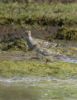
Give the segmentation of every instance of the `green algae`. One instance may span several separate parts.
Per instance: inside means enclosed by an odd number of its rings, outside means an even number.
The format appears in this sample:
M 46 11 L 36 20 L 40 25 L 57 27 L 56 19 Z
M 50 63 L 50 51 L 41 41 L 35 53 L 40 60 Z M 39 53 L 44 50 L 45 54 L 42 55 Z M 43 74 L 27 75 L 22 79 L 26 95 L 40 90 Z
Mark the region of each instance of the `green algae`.
M 10 61 L 0 61 L 0 76 L 6 77 L 21 76 L 32 75 L 36 76 L 34 75 L 39 76 L 50 76 L 62 78 L 66 78 L 70 77 L 75 76 L 77 75 L 77 64 L 69 63 L 61 62 L 57 62 L 47 63 L 47 64 L 43 62 L 44 63 L 37 61 L 12 61 L 8 60 Z

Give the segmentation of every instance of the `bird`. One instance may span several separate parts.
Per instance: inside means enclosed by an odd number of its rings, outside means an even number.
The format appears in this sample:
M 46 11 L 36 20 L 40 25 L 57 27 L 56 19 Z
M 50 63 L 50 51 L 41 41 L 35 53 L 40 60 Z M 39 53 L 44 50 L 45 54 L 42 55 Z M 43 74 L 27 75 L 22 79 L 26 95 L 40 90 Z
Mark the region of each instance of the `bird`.
M 31 31 L 30 30 L 25 32 L 26 33 L 26 37 L 27 43 L 29 47 L 29 50 L 33 50 L 36 46 L 37 45 L 35 41 L 33 39 L 31 35 Z
M 51 54 L 51 53 L 47 51 L 49 50 L 44 49 L 37 44 L 39 43 L 36 43 L 34 39 L 33 40 L 32 36 L 30 29 L 29 31 L 26 31 L 26 37 L 27 43 L 29 47 L 31 50 L 35 50 L 38 54 L 40 54 L 44 56 L 50 56 Z

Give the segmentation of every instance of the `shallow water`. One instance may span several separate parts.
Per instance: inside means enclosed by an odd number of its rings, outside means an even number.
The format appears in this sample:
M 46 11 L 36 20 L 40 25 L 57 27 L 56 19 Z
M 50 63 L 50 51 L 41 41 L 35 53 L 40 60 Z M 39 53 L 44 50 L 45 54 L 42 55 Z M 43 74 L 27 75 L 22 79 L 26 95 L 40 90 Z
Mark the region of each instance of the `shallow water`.
M 10 79 L 6 79 L 0 78 L 0 100 L 77 100 L 77 79 L 68 79 L 66 80 L 58 79 L 50 77 L 33 77 L 19 78 L 15 78 L 17 77 Z
M 31 76 L 33 77 L 29 76 L 31 77 L 20 78 L 22 77 L 14 77 L 10 79 L 0 78 L 0 100 L 77 100 L 77 78 L 69 79 L 64 80 L 51 77 L 37 77 Z M 17 60 L 26 59 L 24 55 L 24 54 L 19 56 L 19 53 L 18 55 L 14 54 L 13 56 L 13 54 L 8 56 L 8 53 L 7 52 L 7 56 L 5 52 L 4 55 L 1 53 L 0 55 L 2 55 L 1 58 L 2 60 L 6 58 L 7 60 L 7 57 L 9 58 L 8 59 Z M 77 63 L 77 59 L 75 58 L 62 55 L 59 55 L 55 58 L 58 60 L 71 63 Z M 3 56 L 3 59 L 2 58 Z
M 59 56 L 55 59 L 59 59 L 58 60 L 70 63 L 77 63 L 77 58 L 71 57 L 64 55 L 59 55 L 61 56 L 57 55 Z

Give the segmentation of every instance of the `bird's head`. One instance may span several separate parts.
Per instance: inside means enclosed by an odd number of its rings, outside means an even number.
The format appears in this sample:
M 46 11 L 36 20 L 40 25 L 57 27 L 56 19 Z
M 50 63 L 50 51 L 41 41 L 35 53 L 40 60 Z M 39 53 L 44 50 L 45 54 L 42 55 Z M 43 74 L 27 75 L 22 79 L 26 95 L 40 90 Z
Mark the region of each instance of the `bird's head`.
M 24 32 L 29 36 L 31 36 L 31 32 L 32 31 L 28 30 Z

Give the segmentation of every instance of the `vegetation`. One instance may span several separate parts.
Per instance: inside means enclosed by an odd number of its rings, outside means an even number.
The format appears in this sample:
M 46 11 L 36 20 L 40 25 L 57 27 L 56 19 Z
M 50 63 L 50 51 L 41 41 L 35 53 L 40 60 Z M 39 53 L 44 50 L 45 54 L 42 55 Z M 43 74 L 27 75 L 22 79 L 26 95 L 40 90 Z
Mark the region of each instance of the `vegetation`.
M 37 24 L 35 23 L 39 24 L 46 25 L 52 24 L 50 25 L 57 25 L 61 26 L 67 24 L 65 25 L 70 25 L 77 24 L 77 13 L 76 15 L 77 5 L 75 4 L 68 4 L 66 5 L 62 4 L 58 3 L 60 4 L 55 4 L 51 3 L 50 5 L 46 3 L 40 4 L 35 3 L 33 4 L 22 4 L 24 5 L 17 3 L 10 3 L 8 4 L 0 3 L 0 24 L 14 24 L 12 23 L 19 24 Z
M 14 2 L 16 3 L 0 3 L 0 25 L 4 26 L 5 25 L 20 26 L 27 29 L 27 25 L 30 25 L 32 28 L 33 26 L 37 28 L 37 26 L 43 27 L 52 26 L 58 26 L 59 28 L 57 32 L 53 38 L 60 39 L 73 40 L 77 40 L 77 28 L 76 30 L 77 22 L 77 13 L 76 15 L 77 8 L 77 4 L 73 3 L 74 4 L 66 4 L 57 3 L 59 4 L 53 3 L 50 4 L 46 3 L 41 4 L 35 3 L 27 3 L 29 4 L 24 3 L 23 5 L 20 3 Z M 14 61 L 0 61 L 0 75 L 3 76 L 11 76 L 18 75 L 22 76 L 30 74 L 33 75 L 50 75 L 60 77 L 66 77 L 71 76 L 76 74 L 77 68 L 76 69 L 77 64 L 73 64 L 60 62 L 57 62 L 49 64 L 40 63 L 36 61 L 36 62 L 18 61 L 12 62 Z M 26 42 L 22 39 L 21 38 L 17 38 L 13 40 L 9 36 L 6 40 L 4 37 L 4 40 L 0 41 L 0 49 L 5 50 L 12 49 L 10 48 L 15 48 L 27 51 L 28 50 Z M 50 39 L 52 39 L 51 35 L 49 38 Z M 37 69 L 38 67 L 38 71 Z
M 28 51 L 28 47 L 27 43 L 24 39 L 20 38 L 22 39 L 11 39 L 8 37 L 4 42 L 4 40 L 0 42 L 0 50 L 2 51 L 13 50 L 17 50 L 26 51 L 24 52 Z M 9 40 L 8 41 L 8 39 L 9 39 Z
M 26 4 L 25 2 L 23 5 L 20 3 L 14 2 L 16 3 L 0 3 L 0 25 L 12 25 L 12 27 L 18 26 L 28 29 L 26 28 L 31 28 L 28 26 L 35 27 L 37 30 L 37 26 L 43 27 L 52 26 L 58 26 L 59 28 L 55 36 L 53 36 L 53 38 L 63 39 L 70 40 L 75 40 L 73 39 L 77 40 L 77 28 L 76 30 L 77 22 L 77 15 L 76 13 L 77 9 L 77 5 L 75 3 L 71 4 L 68 4 L 64 5 L 66 4 L 56 3 L 58 4 L 54 3 L 50 3 L 52 4 L 45 3 L 41 4 L 35 3 L 31 4 L 33 3 Z M 50 35 L 49 39 L 52 39 L 52 35 L 51 37 Z
M 77 28 L 72 28 L 66 27 L 68 28 L 63 27 L 59 29 L 57 33 L 56 38 L 60 39 L 73 40 L 77 40 Z
M 41 62 L 39 64 L 39 61 L 0 61 L 0 76 L 6 77 L 21 76 L 31 75 L 42 76 L 51 76 L 61 78 L 66 78 L 74 76 L 77 76 L 77 72 L 76 74 L 77 70 L 77 64 L 70 63 L 60 62 L 55 62 L 46 64 Z
M 54 2 L 61 2 L 66 3 L 70 2 L 68 3 L 75 2 L 77 1 L 77 0 L 9 0 L 11 1 L 7 0 L 0 0 L 0 2 L 8 3 L 9 2 L 21 2 L 22 3 L 27 2 L 25 3 L 36 2 L 40 3 L 43 2 L 49 2 L 47 3 Z
M 12 96 L 14 97 L 13 98 L 21 100 L 27 98 L 25 97 L 32 99 L 30 100 L 38 99 L 38 97 L 41 99 L 33 89 L 39 90 L 39 92 L 43 94 L 41 94 L 42 100 L 52 99 L 59 100 L 63 100 L 70 99 L 72 100 L 77 98 L 77 79 L 73 79 L 77 77 L 77 64 L 75 63 L 61 62 L 63 61 L 57 60 L 59 56 L 59 55 L 63 55 L 63 57 L 64 57 L 68 56 L 66 60 L 65 60 L 66 62 L 69 57 L 71 60 L 70 62 L 72 62 L 72 58 L 74 57 L 74 61 L 76 57 L 77 59 L 77 45 L 76 41 L 70 42 L 64 40 L 77 40 L 77 4 L 73 3 L 74 4 L 65 4 L 67 5 L 55 2 L 57 3 L 52 3 L 48 4 L 48 2 L 46 4 L 46 2 L 41 4 L 37 3 L 30 3 L 34 1 L 35 1 L 39 2 L 40 0 L 9 0 L 0 0 L 1 1 L 6 3 L 0 3 L 0 26 L 5 27 L 7 28 L 2 28 L 5 30 L 5 35 L 3 30 L 1 34 L 1 27 L 0 28 L 0 77 L 10 78 L 13 77 L 24 77 L 29 75 L 32 76 L 42 76 L 42 78 L 45 76 L 50 76 L 55 77 L 52 81 L 42 81 L 38 82 L 38 85 L 34 80 L 34 84 L 32 83 L 33 81 L 29 84 L 28 88 L 32 88 L 28 91 L 25 86 L 29 83 L 22 84 L 21 81 L 19 86 L 17 81 L 16 86 L 9 84 L 6 85 L 1 82 L 0 83 L 0 94 L 1 94 L 0 98 L 3 99 L 10 99 L 12 100 Z M 29 52 L 26 51 L 30 50 L 28 48 L 27 42 L 24 40 L 24 29 L 30 29 L 34 30 L 35 27 L 36 29 L 43 28 L 46 32 L 46 30 L 49 26 L 58 27 L 58 29 L 55 33 L 47 35 L 46 40 L 52 41 L 54 41 L 46 48 L 52 53 L 51 60 L 47 57 L 38 55 L 35 51 Z M 37 41 L 41 48 L 45 47 L 45 44 L 43 47 L 43 42 L 41 39 L 37 39 Z M 12 29 L 9 27 L 11 27 L 15 30 L 13 35 L 11 30 L 7 32 L 6 32 L 8 29 Z M 60 0 L 58 1 L 63 1 L 68 2 L 68 0 Z M 13 50 L 13 51 L 8 52 L 4 52 L 8 50 Z M 16 33 L 17 32 L 16 28 L 17 28 L 21 29 Z M 62 79 L 67 79 L 69 80 L 59 80 L 59 78 Z M 47 1 L 45 0 L 41 0 L 42 2 Z M 47 0 L 48 1 L 50 2 L 54 0 Z M 18 2 L 27 2 L 25 3 L 20 3 Z M 9 81 L 4 80 L 8 83 Z M 25 52 L 20 52 L 20 50 Z M 30 56 L 32 58 L 27 58 Z M 39 58 L 35 56 L 40 56 Z M 48 44 L 46 43 L 48 42 L 44 41 L 45 43 Z M 14 50 L 19 50 L 17 51 L 13 52 L 15 51 Z M 53 1 L 57 1 L 59 0 L 55 0 Z M 19 31 L 22 29 L 23 31 Z M 52 39 L 56 39 L 55 41 Z M 71 81 L 70 79 L 67 78 L 71 78 Z

